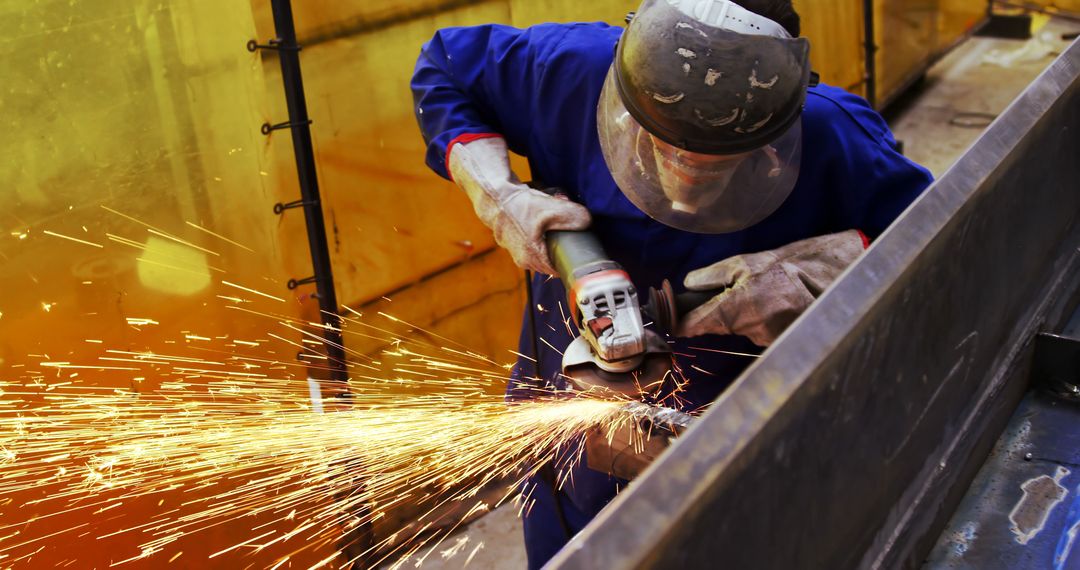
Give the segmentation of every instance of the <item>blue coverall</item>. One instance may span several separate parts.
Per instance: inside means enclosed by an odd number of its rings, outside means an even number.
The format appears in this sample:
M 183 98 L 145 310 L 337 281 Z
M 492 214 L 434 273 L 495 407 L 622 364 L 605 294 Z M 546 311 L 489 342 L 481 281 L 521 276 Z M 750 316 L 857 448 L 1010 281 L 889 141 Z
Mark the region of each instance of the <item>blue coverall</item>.
M 427 164 L 438 174 L 448 179 L 447 158 L 455 144 L 492 136 L 503 136 L 511 150 L 528 158 L 534 179 L 563 190 L 592 213 L 594 231 L 611 257 L 626 269 L 640 292 L 669 279 L 678 288 L 687 273 L 735 255 L 773 249 L 801 239 L 854 229 L 874 238 L 931 183 L 931 173 L 902 156 L 885 122 L 862 98 L 823 84 L 809 89 L 803 116 L 803 153 L 798 184 L 783 206 L 766 220 L 740 232 L 718 235 L 693 234 L 668 227 L 643 214 L 623 196 L 614 182 L 601 153 L 596 126 L 596 105 L 622 29 L 595 22 L 591 24 L 544 24 L 523 30 L 499 25 L 443 29 L 423 46 L 412 81 L 416 114 L 427 148 Z M 530 568 L 539 568 L 569 540 L 553 505 L 559 499 L 570 531 L 576 533 L 613 497 L 622 482 L 578 464 L 568 485 L 556 494 L 541 480 L 531 496 L 538 502 L 523 519 Z M 716 352 L 760 353 L 745 337 L 708 336 L 675 341 L 676 363 L 690 382 L 684 408 L 692 409 L 710 403 L 753 359 Z M 536 303 L 542 307 L 535 323 L 541 338 L 562 351 L 572 339 L 564 322 L 565 291 L 559 279 L 536 275 L 531 285 Z M 507 394 L 512 398 L 531 383 L 535 364 L 522 359 L 512 372 Z M 544 379 L 556 379 L 560 369 L 560 354 L 540 342 L 539 369 Z M 533 353 L 526 319 L 522 325 L 520 353 Z

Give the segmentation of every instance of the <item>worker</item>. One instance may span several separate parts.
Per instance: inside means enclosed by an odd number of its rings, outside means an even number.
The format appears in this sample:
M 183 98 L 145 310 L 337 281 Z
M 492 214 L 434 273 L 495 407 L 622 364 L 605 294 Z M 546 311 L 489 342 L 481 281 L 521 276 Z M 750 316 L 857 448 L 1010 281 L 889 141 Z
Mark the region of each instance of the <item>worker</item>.
M 817 83 L 809 65 L 809 44 L 800 34 L 799 17 L 788 0 L 646 0 L 628 19 L 628 30 L 599 23 L 545 24 L 523 29 L 494 25 L 442 29 L 422 49 L 412 81 L 417 119 L 426 142 L 428 167 L 464 189 L 479 216 L 520 267 L 532 270 L 540 379 L 559 388 L 560 353 L 572 339 L 561 302 L 566 297 L 543 242 L 545 231 L 591 229 L 611 257 L 624 267 L 640 292 L 667 279 L 691 289 L 727 289 L 687 316 L 672 343 L 677 368 L 687 382 L 678 397 L 681 407 L 691 411 L 709 403 L 768 345 L 930 184 L 930 173 L 902 156 L 885 122 L 864 100 L 841 89 Z M 542 566 L 613 497 L 624 482 L 588 469 L 578 460 L 562 489 L 553 489 L 549 478 L 537 478 L 528 486 L 534 505 L 524 513 L 524 531 L 530 568 Z M 535 383 L 533 363 L 522 358 L 511 374 L 508 397 L 527 397 Z M 508 149 L 528 158 L 532 180 L 560 190 L 558 197 L 529 187 L 510 168 Z M 527 318 L 522 325 L 520 353 L 533 352 Z

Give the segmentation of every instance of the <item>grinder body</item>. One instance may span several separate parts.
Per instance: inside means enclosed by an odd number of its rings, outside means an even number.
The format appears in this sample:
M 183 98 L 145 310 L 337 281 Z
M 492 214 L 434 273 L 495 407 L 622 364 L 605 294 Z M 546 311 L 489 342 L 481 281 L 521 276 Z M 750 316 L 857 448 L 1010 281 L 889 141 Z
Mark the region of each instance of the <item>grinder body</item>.
M 563 373 L 577 390 L 604 389 L 635 397 L 651 384 L 661 381 L 671 370 L 671 351 L 664 339 L 644 326 L 643 315 L 637 291 L 626 272 L 619 264 L 608 257 L 596 236 L 588 231 L 551 231 L 546 234 L 546 242 L 553 262 L 567 290 L 571 318 L 581 335 L 566 349 L 562 364 Z
M 592 346 L 603 368 L 612 372 L 627 372 L 636 368 L 645 350 L 644 326 L 637 292 L 628 275 L 619 264 L 609 259 L 595 235 L 587 231 L 552 231 L 545 235 L 552 260 L 568 292 L 568 301 L 573 320 L 586 342 Z

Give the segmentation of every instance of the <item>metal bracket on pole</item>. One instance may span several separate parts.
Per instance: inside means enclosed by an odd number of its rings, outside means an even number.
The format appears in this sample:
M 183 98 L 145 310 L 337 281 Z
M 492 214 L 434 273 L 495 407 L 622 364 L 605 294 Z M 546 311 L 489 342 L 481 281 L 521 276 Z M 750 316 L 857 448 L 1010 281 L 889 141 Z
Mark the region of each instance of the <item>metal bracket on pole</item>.
M 288 210 L 298 208 L 305 208 L 309 206 L 317 206 L 320 204 L 305 201 L 304 199 L 286 203 L 276 203 L 273 210 L 276 215 L 281 215 Z
M 294 290 L 298 288 L 303 285 L 317 283 L 317 278 L 313 276 L 300 280 L 292 279 L 288 281 L 287 286 L 289 290 Z
M 248 51 L 253 53 L 260 50 L 279 51 L 293 51 L 298 52 L 302 50 L 302 47 L 294 42 L 290 44 L 285 44 L 278 38 L 270 39 L 267 44 L 260 44 L 254 39 L 248 41 L 246 45 Z
M 298 126 L 300 126 L 291 122 L 287 122 L 272 124 L 267 122 L 261 126 L 260 131 L 262 134 L 267 136 L 276 130 L 281 130 L 293 128 Z M 313 122 L 309 119 L 303 124 L 310 126 Z

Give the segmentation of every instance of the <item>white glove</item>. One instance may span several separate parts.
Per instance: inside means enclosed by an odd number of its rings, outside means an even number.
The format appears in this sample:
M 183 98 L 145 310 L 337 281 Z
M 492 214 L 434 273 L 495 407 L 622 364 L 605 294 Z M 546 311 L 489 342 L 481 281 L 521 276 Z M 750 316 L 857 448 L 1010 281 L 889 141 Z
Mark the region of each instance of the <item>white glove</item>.
M 548 230 L 584 230 L 591 224 L 591 216 L 585 207 L 564 198 L 557 198 L 522 184 L 510 168 L 507 146 L 503 138 L 489 138 L 456 145 L 451 149 L 449 170 L 454 180 L 468 195 L 480 220 L 493 231 L 497 243 L 509 252 L 520 268 L 557 276 L 543 237 Z
M 807 239 L 770 251 L 735 256 L 689 274 L 683 283 L 688 289 L 701 291 L 721 288 L 725 290 L 685 316 L 680 324 L 679 335 L 689 337 L 710 334 L 733 334 L 747 337 L 758 346 L 769 346 L 865 249 L 864 239 L 857 230 Z

